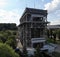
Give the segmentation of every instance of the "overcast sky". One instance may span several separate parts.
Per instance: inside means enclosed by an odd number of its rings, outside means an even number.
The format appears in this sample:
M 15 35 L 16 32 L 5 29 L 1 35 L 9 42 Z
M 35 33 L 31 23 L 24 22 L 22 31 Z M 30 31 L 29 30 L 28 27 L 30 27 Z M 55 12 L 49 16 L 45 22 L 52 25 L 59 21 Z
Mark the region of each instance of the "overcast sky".
M 50 23 L 54 25 L 55 24 L 60 24 L 60 0 L 0 0 L 0 23 L 16 23 L 18 25 L 19 24 L 19 20 L 24 11 L 26 7 L 35 8 L 33 7 L 40 9 L 44 9 L 48 10 L 48 21 L 52 22 Z

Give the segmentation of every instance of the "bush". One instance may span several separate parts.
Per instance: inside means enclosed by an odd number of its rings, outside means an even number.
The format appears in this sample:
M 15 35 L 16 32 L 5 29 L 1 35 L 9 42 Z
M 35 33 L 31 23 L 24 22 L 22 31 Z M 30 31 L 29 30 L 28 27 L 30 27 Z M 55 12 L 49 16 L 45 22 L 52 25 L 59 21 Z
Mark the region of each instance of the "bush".
M 11 47 L 5 44 L 1 43 L 0 44 L 0 57 L 18 57 L 20 56 L 16 53 L 15 52 Z
M 14 49 L 15 49 L 17 45 L 16 40 L 14 35 L 13 35 L 9 36 L 9 37 L 5 43 L 9 45 Z
M 7 39 L 6 44 L 7 44 L 13 48 L 14 50 L 16 47 L 16 41 L 15 41 L 12 39 L 8 40 Z

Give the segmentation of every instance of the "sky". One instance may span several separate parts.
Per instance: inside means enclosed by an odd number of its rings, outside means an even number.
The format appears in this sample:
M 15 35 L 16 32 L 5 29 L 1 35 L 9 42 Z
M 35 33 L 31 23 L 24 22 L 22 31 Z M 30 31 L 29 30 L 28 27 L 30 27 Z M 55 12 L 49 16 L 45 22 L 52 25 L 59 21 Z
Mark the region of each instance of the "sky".
M 47 19 L 50 23 L 52 25 L 60 24 L 60 0 L 0 0 L 0 23 L 16 23 L 18 26 L 20 22 L 19 23 L 20 18 L 24 11 L 26 7 L 34 8 L 39 9 L 43 9 L 48 11 L 48 15 Z

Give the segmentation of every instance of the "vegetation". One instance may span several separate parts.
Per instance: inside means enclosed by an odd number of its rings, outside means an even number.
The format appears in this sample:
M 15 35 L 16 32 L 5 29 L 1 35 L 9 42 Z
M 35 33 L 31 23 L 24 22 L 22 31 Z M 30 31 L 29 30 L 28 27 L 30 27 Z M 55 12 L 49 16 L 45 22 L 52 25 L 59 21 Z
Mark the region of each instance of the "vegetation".
M 60 40 L 60 29 L 51 30 L 53 29 L 49 30 L 47 30 L 47 38 L 48 36 L 47 42 L 52 43 L 58 43 Z M 58 40 L 57 41 L 57 39 L 58 39 Z
M 53 31 L 53 38 L 55 44 L 56 42 L 56 31 Z
M 16 49 L 17 43 L 16 43 L 16 34 L 17 34 L 17 28 L 15 24 L 12 25 L 12 24 L 2 24 L 2 25 L 0 24 L 1 26 L 0 26 L 0 57 L 19 57 L 19 55 L 21 55 L 21 57 L 28 57 L 27 51 L 25 47 L 23 47 L 23 52 L 21 53 L 21 51 L 19 50 L 14 51 Z M 57 30 L 47 30 L 47 36 L 48 36 L 48 38 L 47 41 L 48 43 L 60 43 L 60 29 Z M 39 46 L 37 46 L 34 56 L 31 57 L 44 57 L 46 55 L 45 53 L 44 54 L 40 51 L 40 47 Z M 56 54 L 55 54 L 55 57 L 59 57 L 60 55 L 60 54 L 55 52 Z M 57 37 L 59 39 L 58 41 L 56 40 Z M 54 55 L 54 52 L 53 55 Z M 19 53 L 17 54 L 17 53 Z M 18 54 L 19 54 L 19 55 Z
M 14 49 L 16 48 L 16 43 L 17 45 L 16 40 L 16 35 L 17 31 L 16 30 L 12 31 L 14 30 L 6 30 L 4 31 L 0 31 L 0 42 L 5 43 L 9 45 Z
M 27 50 L 26 51 L 26 46 L 24 46 L 23 49 L 23 55 L 24 57 L 28 57 Z
M 18 57 L 20 56 L 16 53 L 15 52 L 10 46 L 2 43 L 0 43 L 0 57 Z
M 0 23 L 0 31 L 5 30 L 17 30 L 17 27 L 15 23 Z
M 57 29 L 57 34 L 60 41 L 60 28 L 58 31 Z
M 60 53 L 56 52 L 55 52 L 51 54 L 53 55 L 52 56 L 56 57 L 60 57 Z
M 34 56 L 35 57 L 44 57 L 42 53 L 41 52 L 39 44 L 36 48 L 36 50 Z
M 9 24 L 2 24 L 4 23 L 0 24 L 0 57 L 19 57 L 19 55 L 15 53 L 15 51 L 13 50 L 15 50 L 17 45 L 16 40 L 17 29 L 16 24 L 12 23 L 13 24 L 7 23 Z

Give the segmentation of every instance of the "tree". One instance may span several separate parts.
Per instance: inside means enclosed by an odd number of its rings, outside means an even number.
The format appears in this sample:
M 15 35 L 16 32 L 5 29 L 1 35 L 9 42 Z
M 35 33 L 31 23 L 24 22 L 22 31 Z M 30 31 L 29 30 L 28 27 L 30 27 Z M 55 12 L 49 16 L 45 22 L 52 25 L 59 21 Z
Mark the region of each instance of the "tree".
M 47 28 L 47 36 L 49 39 L 49 30 Z
M 60 41 L 60 28 L 58 31 L 57 29 L 57 34 Z
M 40 47 L 41 46 L 37 45 L 36 50 L 34 54 L 34 57 L 44 57 L 42 53 L 41 52 Z
M 9 45 L 14 49 L 15 49 L 17 44 L 16 41 L 16 33 L 15 32 L 17 31 L 10 30 L 6 30 L 4 31 L 0 31 L 0 42 L 1 42 L 5 43 Z
M 52 39 L 53 32 L 51 28 L 50 31 L 50 35 L 51 37 L 50 38 Z
M 13 49 L 15 49 L 17 45 L 16 40 L 14 35 L 11 36 L 7 39 L 6 44 L 10 45 Z
M 54 43 L 56 43 L 56 31 L 53 31 L 53 35 Z
M 23 46 L 23 55 L 24 57 L 28 57 L 26 46 Z
M 0 44 L 0 57 L 18 57 L 20 56 L 16 53 L 15 52 L 11 47 L 5 44 L 1 43 Z
M 1 40 L 4 44 L 6 40 L 6 36 L 5 38 L 3 34 L 0 34 L 0 42 Z

